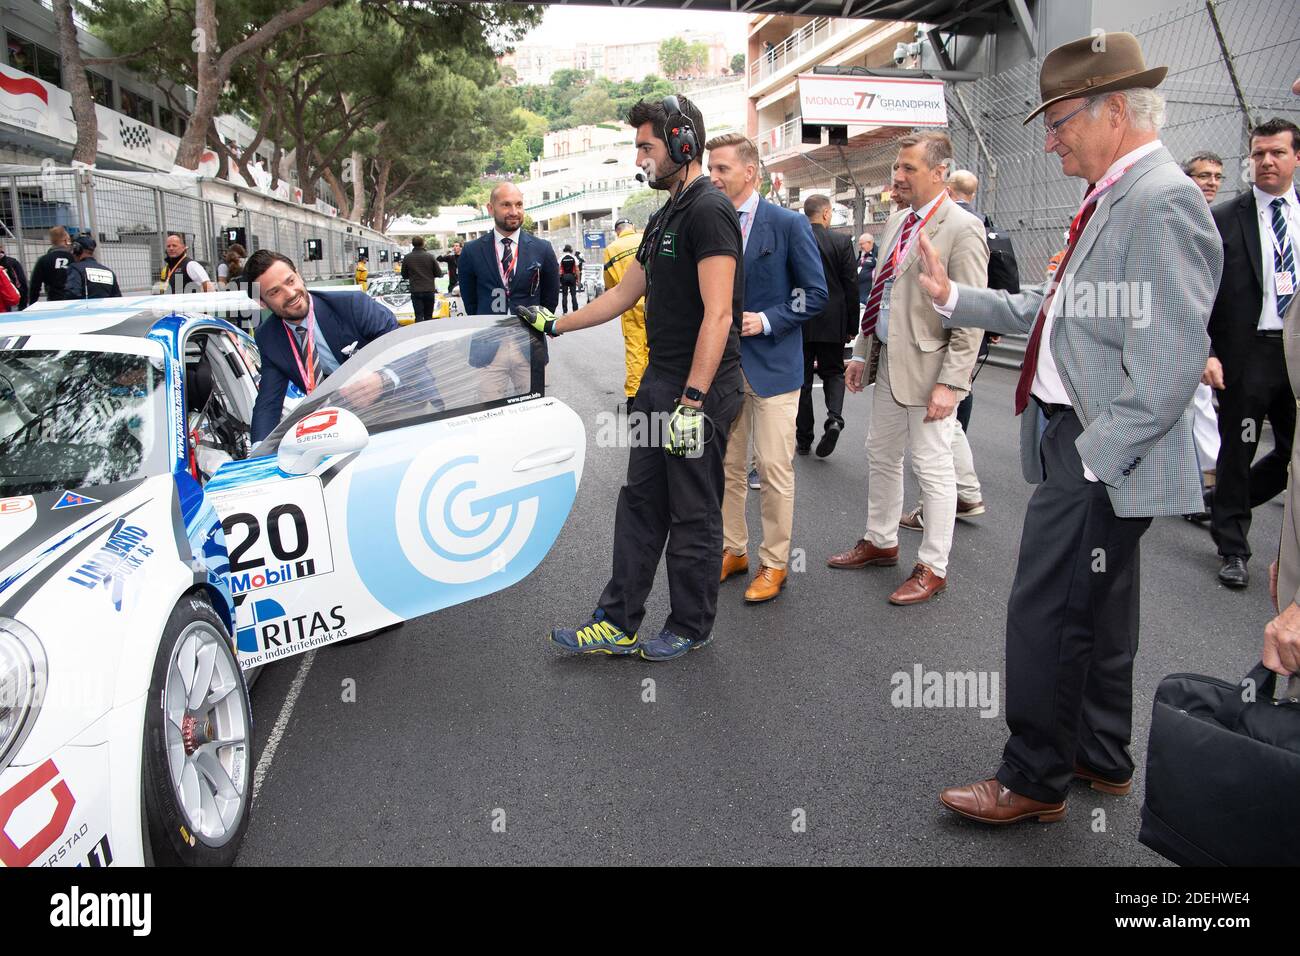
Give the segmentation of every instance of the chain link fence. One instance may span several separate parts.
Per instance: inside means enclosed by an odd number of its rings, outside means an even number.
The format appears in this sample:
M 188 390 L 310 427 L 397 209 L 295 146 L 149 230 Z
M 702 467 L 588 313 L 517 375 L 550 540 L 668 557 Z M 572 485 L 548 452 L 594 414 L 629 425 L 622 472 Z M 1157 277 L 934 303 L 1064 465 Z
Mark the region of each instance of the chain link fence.
M 72 235 L 90 233 L 97 239 L 96 259 L 116 272 L 124 294 L 149 293 L 160 276 L 167 232 L 183 233 L 192 257 L 203 264 L 215 282 L 220 259 L 231 242 L 231 230 L 243 230 L 247 254 L 265 247 L 285 254 L 296 261 L 307 280 L 351 279 L 359 246 L 367 246 L 372 273 L 390 270 L 397 245 L 379 234 L 342 220 L 327 220 L 307 210 L 279 215 L 192 195 L 100 171 L 48 168 L 37 171 L 0 173 L 0 236 L 8 253 L 21 261 L 28 273 L 48 248 L 48 231 L 60 225 Z M 322 258 L 307 261 L 307 241 L 320 239 Z

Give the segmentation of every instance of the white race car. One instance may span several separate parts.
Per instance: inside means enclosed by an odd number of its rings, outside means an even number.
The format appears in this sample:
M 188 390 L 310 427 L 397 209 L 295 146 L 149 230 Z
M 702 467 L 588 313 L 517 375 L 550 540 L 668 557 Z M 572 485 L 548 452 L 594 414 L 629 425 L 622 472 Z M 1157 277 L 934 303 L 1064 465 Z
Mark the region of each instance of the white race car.
M 415 325 L 388 334 L 353 355 L 254 449 L 247 440 L 259 366 L 254 342 L 223 319 L 200 313 L 217 295 L 66 302 L 0 317 L 0 862 L 5 865 L 224 864 L 233 861 L 250 816 L 252 743 L 248 678 L 267 662 L 369 632 L 507 587 L 531 573 L 551 547 L 573 504 L 584 461 L 585 433 L 579 418 L 531 378 L 529 333 L 514 320 L 486 317 Z M 402 384 L 359 407 L 339 392 L 382 369 L 396 371 Z

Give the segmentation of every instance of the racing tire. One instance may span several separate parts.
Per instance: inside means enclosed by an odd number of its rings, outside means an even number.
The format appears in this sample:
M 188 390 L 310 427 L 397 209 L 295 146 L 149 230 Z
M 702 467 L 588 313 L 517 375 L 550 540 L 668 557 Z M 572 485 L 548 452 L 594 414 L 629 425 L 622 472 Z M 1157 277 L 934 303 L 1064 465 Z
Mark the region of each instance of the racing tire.
M 186 594 L 171 612 L 157 652 L 146 705 L 142 767 L 142 799 L 146 860 L 158 866 L 227 866 L 233 863 L 249 823 L 252 795 L 252 714 L 247 684 L 231 646 L 228 630 L 204 594 Z

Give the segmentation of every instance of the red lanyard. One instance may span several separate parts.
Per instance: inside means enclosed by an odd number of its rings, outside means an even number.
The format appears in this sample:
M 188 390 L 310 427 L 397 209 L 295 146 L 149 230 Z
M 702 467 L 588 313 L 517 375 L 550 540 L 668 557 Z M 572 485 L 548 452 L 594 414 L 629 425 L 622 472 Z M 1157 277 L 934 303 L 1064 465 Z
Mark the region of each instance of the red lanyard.
M 307 363 L 305 368 L 301 357 L 295 336 L 287 324 L 283 324 L 290 342 L 293 354 L 308 394 L 313 391 L 316 383 L 315 378 L 314 314 L 309 314 L 307 321 L 307 341 L 306 350 Z
M 907 249 L 903 250 L 900 243 L 895 244 L 890 264 L 891 274 L 897 274 L 897 267 L 900 260 L 906 257 L 917 240 L 921 231 L 946 200 L 947 196 L 946 192 L 940 194 L 939 199 L 929 211 L 909 238 Z
M 508 288 L 513 277 L 513 273 L 518 255 L 518 245 L 516 241 L 515 247 L 512 251 L 508 265 L 502 265 L 499 259 L 498 264 L 504 286 Z

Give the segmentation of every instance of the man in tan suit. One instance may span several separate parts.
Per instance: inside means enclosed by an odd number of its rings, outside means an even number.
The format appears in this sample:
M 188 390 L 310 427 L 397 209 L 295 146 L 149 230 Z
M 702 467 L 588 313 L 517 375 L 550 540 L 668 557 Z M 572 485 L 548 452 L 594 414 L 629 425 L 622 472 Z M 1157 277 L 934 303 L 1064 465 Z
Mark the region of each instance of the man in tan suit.
M 934 132 L 904 137 L 893 169 L 892 196 L 902 207 L 889 221 L 882 237 L 880 257 L 845 380 L 850 392 L 861 392 L 866 384 L 876 383 L 866 447 L 869 467 L 868 516 L 865 536 L 852 548 L 829 559 L 829 567 L 845 569 L 897 565 L 899 516 L 903 506 L 903 458 L 910 447 L 926 518 L 923 536 L 913 573 L 888 599 L 895 605 L 923 603 L 946 588 L 948 559 L 956 516 L 956 484 L 952 448 L 955 409 L 968 392 L 982 334 L 979 329 L 945 329 L 931 299 L 917 282 L 921 267 L 917 241 L 922 231 L 937 250 L 949 273 L 960 273 L 962 283 L 986 287 L 989 254 L 983 222 L 950 200 L 944 182 L 952 164 L 952 145 L 945 133 Z

